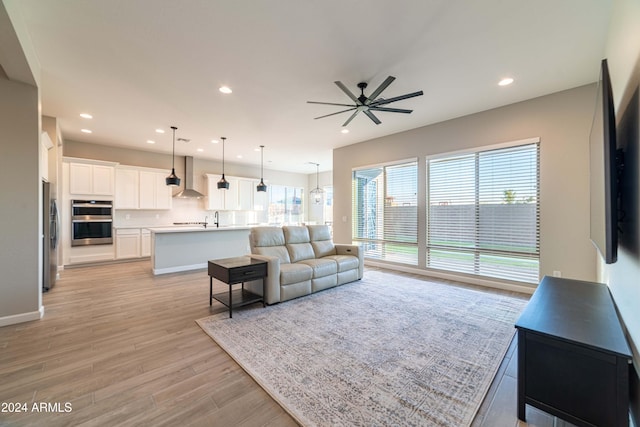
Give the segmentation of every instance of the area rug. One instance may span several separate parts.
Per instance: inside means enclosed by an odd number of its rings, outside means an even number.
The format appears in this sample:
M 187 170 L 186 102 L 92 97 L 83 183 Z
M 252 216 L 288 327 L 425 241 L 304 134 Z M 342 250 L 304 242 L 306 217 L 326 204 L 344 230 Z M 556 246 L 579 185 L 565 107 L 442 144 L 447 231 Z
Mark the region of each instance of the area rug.
M 363 280 L 264 308 L 259 305 L 236 310 L 231 320 L 226 312 L 198 320 L 200 327 L 251 375 L 300 424 L 306 426 L 461 426 L 470 425 L 494 377 L 514 334 L 514 322 L 526 303 L 527 298 L 518 298 L 379 271 L 367 271 Z

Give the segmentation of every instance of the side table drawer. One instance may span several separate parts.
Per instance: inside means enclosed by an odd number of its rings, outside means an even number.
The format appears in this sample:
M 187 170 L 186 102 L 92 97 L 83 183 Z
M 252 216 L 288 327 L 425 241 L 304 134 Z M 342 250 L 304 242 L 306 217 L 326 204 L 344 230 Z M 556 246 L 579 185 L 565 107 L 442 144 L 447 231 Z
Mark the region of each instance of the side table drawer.
M 229 270 L 229 282 L 234 283 L 243 282 L 257 279 L 261 279 L 267 275 L 267 263 L 254 265 L 246 266 L 234 268 Z

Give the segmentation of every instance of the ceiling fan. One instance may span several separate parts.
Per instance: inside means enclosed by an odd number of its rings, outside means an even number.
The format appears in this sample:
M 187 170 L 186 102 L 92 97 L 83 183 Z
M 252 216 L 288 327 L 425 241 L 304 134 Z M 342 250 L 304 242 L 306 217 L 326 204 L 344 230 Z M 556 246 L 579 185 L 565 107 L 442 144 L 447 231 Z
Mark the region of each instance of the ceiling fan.
M 413 110 L 383 107 L 383 105 L 410 98 L 423 95 L 423 91 L 419 91 L 387 99 L 377 97 L 396 79 L 392 76 L 390 76 L 368 97 L 364 95 L 364 90 L 368 86 L 366 82 L 362 82 L 357 85 L 361 91 L 361 95 L 357 97 L 342 83 L 338 81 L 333 82 L 356 104 L 349 104 L 307 101 L 307 103 L 316 104 L 350 107 L 348 109 L 314 118 L 318 119 L 350 111 L 354 111 L 342 126 L 345 127 L 352 121 L 359 112 L 362 112 L 370 118 L 377 125 L 382 122 L 373 114 L 374 111 L 403 113 L 410 114 Z

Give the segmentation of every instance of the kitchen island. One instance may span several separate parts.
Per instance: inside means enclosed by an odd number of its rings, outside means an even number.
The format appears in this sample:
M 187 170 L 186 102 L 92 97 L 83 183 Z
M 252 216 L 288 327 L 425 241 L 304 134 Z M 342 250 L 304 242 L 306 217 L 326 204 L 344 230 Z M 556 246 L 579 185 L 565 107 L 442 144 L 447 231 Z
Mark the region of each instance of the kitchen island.
M 201 226 L 178 226 L 176 227 L 163 227 L 149 228 L 151 235 L 151 263 L 153 274 L 155 275 L 200 269 L 206 269 L 208 260 L 248 255 L 250 253 L 249 240 L 249 232 L 251 227 L 245 226 L 209 227 L 205 228 Z

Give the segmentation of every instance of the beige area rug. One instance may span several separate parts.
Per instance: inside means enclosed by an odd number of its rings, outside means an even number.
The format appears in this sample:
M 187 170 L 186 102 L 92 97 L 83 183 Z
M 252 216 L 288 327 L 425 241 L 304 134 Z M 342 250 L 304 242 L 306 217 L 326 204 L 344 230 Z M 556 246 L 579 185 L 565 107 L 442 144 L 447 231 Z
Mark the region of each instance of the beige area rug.
M 226 312 L 196 321 L 199 325 L 303 426 L 465 426 L 471 423 L 488 389 L 514 334 L 514 322 L 526 304 L 526 300 L 377 271 L 367 271 L 363 280 L 265 308 L 259 305 L 236 310 L 231 320 Z

